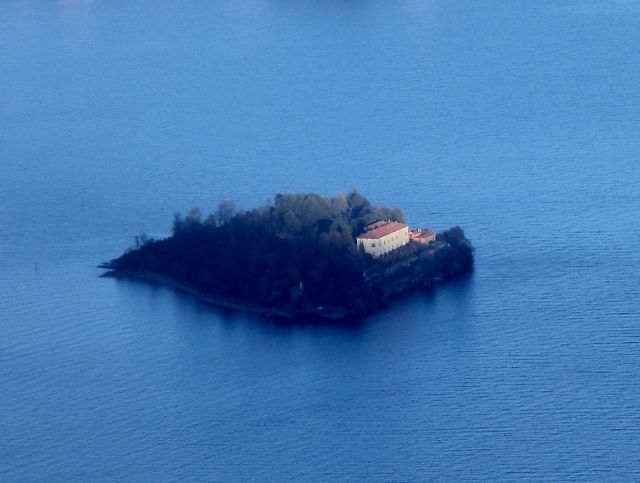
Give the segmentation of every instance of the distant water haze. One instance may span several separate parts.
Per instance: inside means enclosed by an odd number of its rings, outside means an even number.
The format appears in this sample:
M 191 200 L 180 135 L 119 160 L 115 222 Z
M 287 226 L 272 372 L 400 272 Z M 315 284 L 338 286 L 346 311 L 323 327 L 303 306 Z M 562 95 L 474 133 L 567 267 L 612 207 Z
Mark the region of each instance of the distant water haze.
M 640 473 L 640 314 L 638 233 L 640 229 L 640 3 L 636 1 L 445 2 L 429 1 L 201 1 L 5 0 L 0 3 L 0 453 L 0 481 L 315 480 L 637 480 Z M 197 206 L 210 212 L 220 199 L 232 199 L 248 209 L 281 192 L 317 192 L 328 195 L 355 187 L 377 204 L 403 207 L 408 223 L 440 230 L 459 223 L 476 246 L 477 269 L 471 278 L 424 295 L 409 296 L 355 326 L 285 325 L 212 308 L 164 288 L 100 278 L 96 265 L 119 255 L 139 233 L 167 236 L 174 212 Z

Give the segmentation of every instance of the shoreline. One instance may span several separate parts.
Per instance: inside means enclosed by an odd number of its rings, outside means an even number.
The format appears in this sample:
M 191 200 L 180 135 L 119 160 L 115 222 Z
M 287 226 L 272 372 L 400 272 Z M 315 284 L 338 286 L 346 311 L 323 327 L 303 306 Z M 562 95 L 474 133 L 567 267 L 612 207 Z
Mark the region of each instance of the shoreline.
M 347 194 L 326 197 L 313 193 L 279 194 L 262 206 L 249 211 L 237 212 L 224 203 L 203 221 L 201 211 L 195 208 L 185 217 L 175 214 L 172 228 L 172 235 L 161 239 L 150 238 L 143 234 L 134 238 L 135 244 L 118 257 L 101 265 L 105 276 L 142 280 L 169 286 L 218 307 L 242 311 L 264 317 L 291 319 L 313 318 L 326 320 L 361 319 L 388 305 L 397 297 L 421 288 L 430 290 L 437 284 L 471 271 L 474 263 L 473 248 L 459 225 L 439 233 L 428 231 L 424 242 L 409 238 L 409 226 L 404 222 L 401 208 L 376 207 L 354 189 Z
M 332 307 L 309 310 L 296 310 L 281 308 L 263 307 L 237 300 L 206 294 L 189 285 L 166 276 L 147 271 L 133 271 L 119 270 L 108 264 L 103 264 L 97 268 L 108 270 L 99 277 L 135 280 L 158 284 L 189 295 L 201 301 L 215 306 L 221 309 L 227 309 L 240 311 L 267 318 L 271 317 L 287 319 L 294 319 L 308 317 L 336 321 L 359 315 L 338 307 Z

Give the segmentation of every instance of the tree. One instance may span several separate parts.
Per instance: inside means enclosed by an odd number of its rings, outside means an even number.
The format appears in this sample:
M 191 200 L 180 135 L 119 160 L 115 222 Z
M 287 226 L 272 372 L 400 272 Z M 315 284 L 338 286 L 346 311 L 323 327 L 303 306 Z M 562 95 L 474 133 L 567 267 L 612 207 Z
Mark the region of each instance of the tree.
M 200 224 L 202 215 L 200 209 L 194 206 L 189 212 L 184 221 L 186 229 L 190 229 Z
M 214 228 L 217 226 L 217 222 L 216 217 L 214 214 L 209 214 L 204 221 L 204 225 L 209 228 Z
M 215 212 L 215 217 L 217 221 L 218 226 L 222 226 L 229 222 L 233 217 L 236 211 L 236 207 L 234 201 L 224 200 L 219 203 L 217 208 Z
M 302 229 L 302 224 L 296 215 L 293 211 L 286 211 L 283 216 L 283 231 L 287 233 L 294 234 L 298 234 Z
M 183 231 L 184 227 L 184 220 L 182 216 L 182 215 L 178 212 L 174 214 L 174 217 L 172 225 L 172 233 L 175 235 Z
M 135 249 L 139 249 L 143 247 L 152 241 L 153 240 L 149 237 L 148 237 L 146 233 L 142 232 L 141 234 L 134 237 Z
M 337 216 L 341 215 L 347 212 L 349 205 L 347 201 L 347 197 L 344 193 L 340 193 L 335 195 L 335 196 L 331 198 L 331 208 L 334 215 Z

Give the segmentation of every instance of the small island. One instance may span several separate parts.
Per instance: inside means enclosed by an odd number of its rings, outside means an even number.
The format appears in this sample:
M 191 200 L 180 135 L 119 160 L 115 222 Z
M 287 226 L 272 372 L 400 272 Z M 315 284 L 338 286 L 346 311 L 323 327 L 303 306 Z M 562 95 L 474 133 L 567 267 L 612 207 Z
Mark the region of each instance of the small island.
M 171 237 L 155 240 L 143 235 L 136 237 L 135 245 L 118 258 L 100 266 L 108 271 L 103 276 L 139 279 L 166 284 L 222 307 L 244 310 L 262 315 L 292 318 L 315 317 L 334 319 L 363 316 L 383 306 L 399 295 L 419 288 L 430 289 L 436 284 L 466 275 L 473 270 L 473 248 L 460 226 L 438 233 L 422 228 L 412 229 L 405 223 L 402 210 L 398 208 L 375 207 L 356 190 L 328 198 L 315 194 L 281 194 L 261 207 L 239 213 L 232 202 L 221 202 L 214 213 L 205 217 L 195 207 L 185 216 L 175 214 Z

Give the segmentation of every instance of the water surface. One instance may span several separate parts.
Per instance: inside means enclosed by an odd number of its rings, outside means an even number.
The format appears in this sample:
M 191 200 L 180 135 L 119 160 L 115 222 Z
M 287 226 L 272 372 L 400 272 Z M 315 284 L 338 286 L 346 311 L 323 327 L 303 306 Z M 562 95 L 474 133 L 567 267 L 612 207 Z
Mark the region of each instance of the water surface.
M 640 472 L 640 326 L 639 282 L 640 184 L 640 7 L 637 1 L 525 2 L 351 1 L 173 1 L 5 0 L 0 6 L 0 473 L 2 481 L 47 480 L 393 480 L 528 479 L 635 480 Z M 100 278 L 96 264 L 119 255 L 139 232 L 166 236 L 173 212 L 197 206 L 210 211 L 220 199 L 233 198 L 249 209 L 278 192 L 311 191 L 330 194 L 356 187 L 377 203 L 403 206 L 409 223 L 443 229 L 459 223 L 477 247 L 477 269 L 472 278 L 428 294 L 409 297 L 358 324 L 347 326 L 285 325 L 215 309 L 164 288 Z

